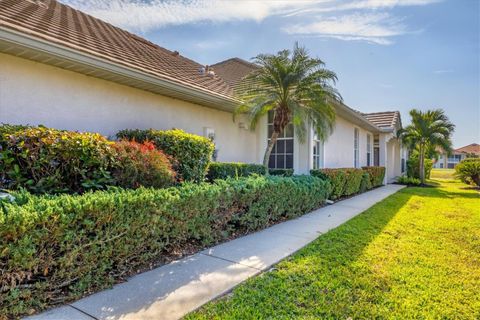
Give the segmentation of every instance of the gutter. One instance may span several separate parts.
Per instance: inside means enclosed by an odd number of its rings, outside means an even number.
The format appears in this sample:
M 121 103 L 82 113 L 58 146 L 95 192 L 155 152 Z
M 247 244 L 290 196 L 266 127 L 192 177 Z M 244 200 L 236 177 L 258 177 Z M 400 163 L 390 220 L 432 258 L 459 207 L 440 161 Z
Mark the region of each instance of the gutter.
M 8 43 L 26 48 L 72 62 L 113 73 L 117 75 L 154 85 L 169 92 L 173 92 L 187 95 L 200 100 L 229 109 L 238 105 L 239 101 L 231 97 L 213 92 L 193 85 L 183 83 L 173 80 L 167 76 L 161 77 L 137 69 L 115 61 L 99 57 L 99 56 L 76 49 L 35 36 L 7 28 L 3 24 L 0 28 L 0 41 L 4 41 Z
M 367 119 L 357 112 L 343 103 L 341 102 L 337 102 L 336 104 L 335 102 L 335 107 L 349 116 L 357 120 L 363 127 L 363 128 L 376 133 L 384 133 L 393 132 L 393 129 L 389 128 L 381 128 L 375 125 L 369 121 Z

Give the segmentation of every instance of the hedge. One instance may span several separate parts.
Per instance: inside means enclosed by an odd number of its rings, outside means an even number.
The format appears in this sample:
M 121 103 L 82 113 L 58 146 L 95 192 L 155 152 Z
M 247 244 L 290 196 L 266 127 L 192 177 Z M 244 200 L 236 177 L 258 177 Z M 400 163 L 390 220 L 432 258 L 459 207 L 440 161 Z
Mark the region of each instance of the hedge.
M 67 192 L 72 193 L 95 189 L 102 189 L 114 183 L 109 169 L 114 165 L 114 151 L 111 147 L 113 143 L 99 134 L 93 133 L 84 133 L 60 130 L 43 127 L 33 127 L 2 125 L 0 129 L 0 188 L 9 189 L 25 188 L 34 193 L 60 193 Z
M 455 176 L 461 180 L 462 182 L 480 187 L 480 158 L 468 158 L 463 160 L 458 164 L 456 165 L 455 170 Z
M 225 179 L 231 177 L 244 177 L 252 175 L 252 174 L 265 175 L 266 171 L 265 165 L 257 164 L 249 164 L 237 162 L 212 162 L 209 166 L 207 176 L 207 180 L 212 181 L 216 179 Z
M 34 196 L 25 192 L 13 193 L 16 198 L 14 204 L 5 200 L 0 203 L 0 282 L 1 286 L 0 309 L 6 317 L 15 317 L 56 304 L 60 304 L 106 287 L 140 270 L 162 262 L 167 258 L 196 250 L 245 233 L 263 228 L 281 220 L 296 217 L 322 206 L 330 191 L 329 182 L 310 176 L 298 176 L 289 178 L 252 176 L 247 178 L 219 180 L 213 183 L 185 183 L 178 187 L 159 189 L 142 188 L 129 190 L 115 188 L 104 191 L 90 192 L 80 195 Z
M 280 176 L 289 177 L 293 176 L 294 172 L 294 170 L 292 169 L 282 169 L 278 168 L 280 169 L 269 169 L 269 174 L 275 176 Z
M 364 192 L 372 188 L 383 184 L 383 179 L 385 172 L 385 167 L 364 167 L 363 169 L 351 168 L 339 168 L 315 169 L 310 171 L 311 175 L 323 179 L 330 181 L 332 188 L 329 198 L 333 200 L 343 197 L 352 195 L 360 192 Z
M 363 170 L 369 173 L 372 187 L 377 187 L 383 185 L 383 183 L 385 175 L 385 167 L 377 166 L 368 166 L 366 167 L 362 167 Z
M 166 154 L 170 156 L 175 160 L 174 167 L 178 174 L 180 179 L 186 181 L 194 181 L 199 182 L 204 180 L 214 149 L 214 144 L 208 139 L 197 135 L 186 133 L 185 131 L 177 129 L 163 131 L 151 129 L 146 130 L 134 129 L 126 129 L 118 132 L 116 136 L 120 139 L 134 140 L 138 142 L 143 142 L 148 140 L 154 143 L 158 149 L 162 150 Z

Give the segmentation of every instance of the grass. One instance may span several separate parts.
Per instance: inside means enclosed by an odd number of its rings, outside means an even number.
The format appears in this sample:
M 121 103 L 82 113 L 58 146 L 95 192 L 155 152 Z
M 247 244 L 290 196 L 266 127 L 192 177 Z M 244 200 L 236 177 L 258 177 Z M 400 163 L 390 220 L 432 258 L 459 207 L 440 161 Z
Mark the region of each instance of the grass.
M 441 169 L 433 168 L 431 172 L 431 179 L 453 179 L 453 174 L 455 173 L 455 169 Z
M 438 179 L 429 181 L 437 187 L 424 188 L 414 187 L 406 188 L 384 200 L 350 221 L 320 237 L 291 257 L 278 264 L 274 270 L 251 279 L 238 287 L 230 294 L 206 305 L 196 312 L 187 315 L 186 319 L 393 319 L 480 319 L 480 200 L 478 192 L 453 179 L 448 180 Z M 439 177 L 439 173 L 433 172 L 432 177 Z M 443 178 L 450 178 L 441 171 Z

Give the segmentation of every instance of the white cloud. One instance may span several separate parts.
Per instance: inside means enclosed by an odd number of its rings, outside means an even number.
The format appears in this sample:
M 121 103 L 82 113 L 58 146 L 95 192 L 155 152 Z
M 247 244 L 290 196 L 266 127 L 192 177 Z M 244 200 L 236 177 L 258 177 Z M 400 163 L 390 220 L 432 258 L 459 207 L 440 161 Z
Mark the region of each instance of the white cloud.
M 276 0 L 262 1 L 248 0 L 240 1 L 218 0 L 194 0 L 186 1 L 164 0 L 151 0 L 147 1 L 137 0 L 63 0 L 63 2 L 113 24 L 134 31 L 145 31 L 170 25 L 178 25 L 202 22 L 222 22 L 247 20 L 260 21 L 269 16 L 286 14 L 300 8 L 311 6 L 316 1 L 310 0 Z
M 436 74 L 440 74 L 453 73 L 454 71 L 450 69 L 443 69 L 439 70 L 435 70 L 434 73 Z
M 311 35 L 341 39 L 342 40 L 360 40 L 378 44 L 387 45 L 393 43 L 389 38 L 403 34 L 407 32 L 406 28 L 399 19 L 391 17 L 388 13 L 376 13 L 358 14 L 353 14 L 336 17 L 322 18 L 315 22 L 288 26 L 283 28 L 286 33 L 290 34 Z
M 394 37 L 407 33 L 411 33 L 400 19 L 391 14 L 391 9 L 402 6 L 419 6 L 431 4 L 442 0 L 262 0 L 113 0 L 60 0 L 65 3 L 111 23 L 134 32 L 145 32 L 167 26 L 200 23 L 223 23 L 231 21 L 261 21 L 272 16 L 278 16 L 284 23 L 283 31 L 292 35 L 305 35 L 339 39 L 347 41 L 364 41 L 384 45 L 392 44 Z M 294 24 L 289 24 L 289 19 L 294 17 L 297 21 L 299 17 L 305 22 Z M 200 47 L 209 45 L 198 43 Z

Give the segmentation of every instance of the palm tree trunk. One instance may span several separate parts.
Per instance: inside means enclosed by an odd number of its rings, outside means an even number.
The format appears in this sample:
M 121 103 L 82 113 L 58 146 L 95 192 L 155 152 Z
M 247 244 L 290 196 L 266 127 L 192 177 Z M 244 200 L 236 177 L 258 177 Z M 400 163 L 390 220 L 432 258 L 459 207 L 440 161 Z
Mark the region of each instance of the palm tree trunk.
M 263 163 L 264 165 L 267 169 L 267 176 L 268 174 L 268 167 L 270 156 L 271 153 L 280 133 L 276 131 L 274 131 L 267 146 L 267 148 L 265 152 Z
M 420 166 L 420 171 L 419 173 L 422 186 L 423 185 L 425 184 L 425 170 L 424 161 L 425 153 L 424 146 L 420 144 L 419 164 Z

